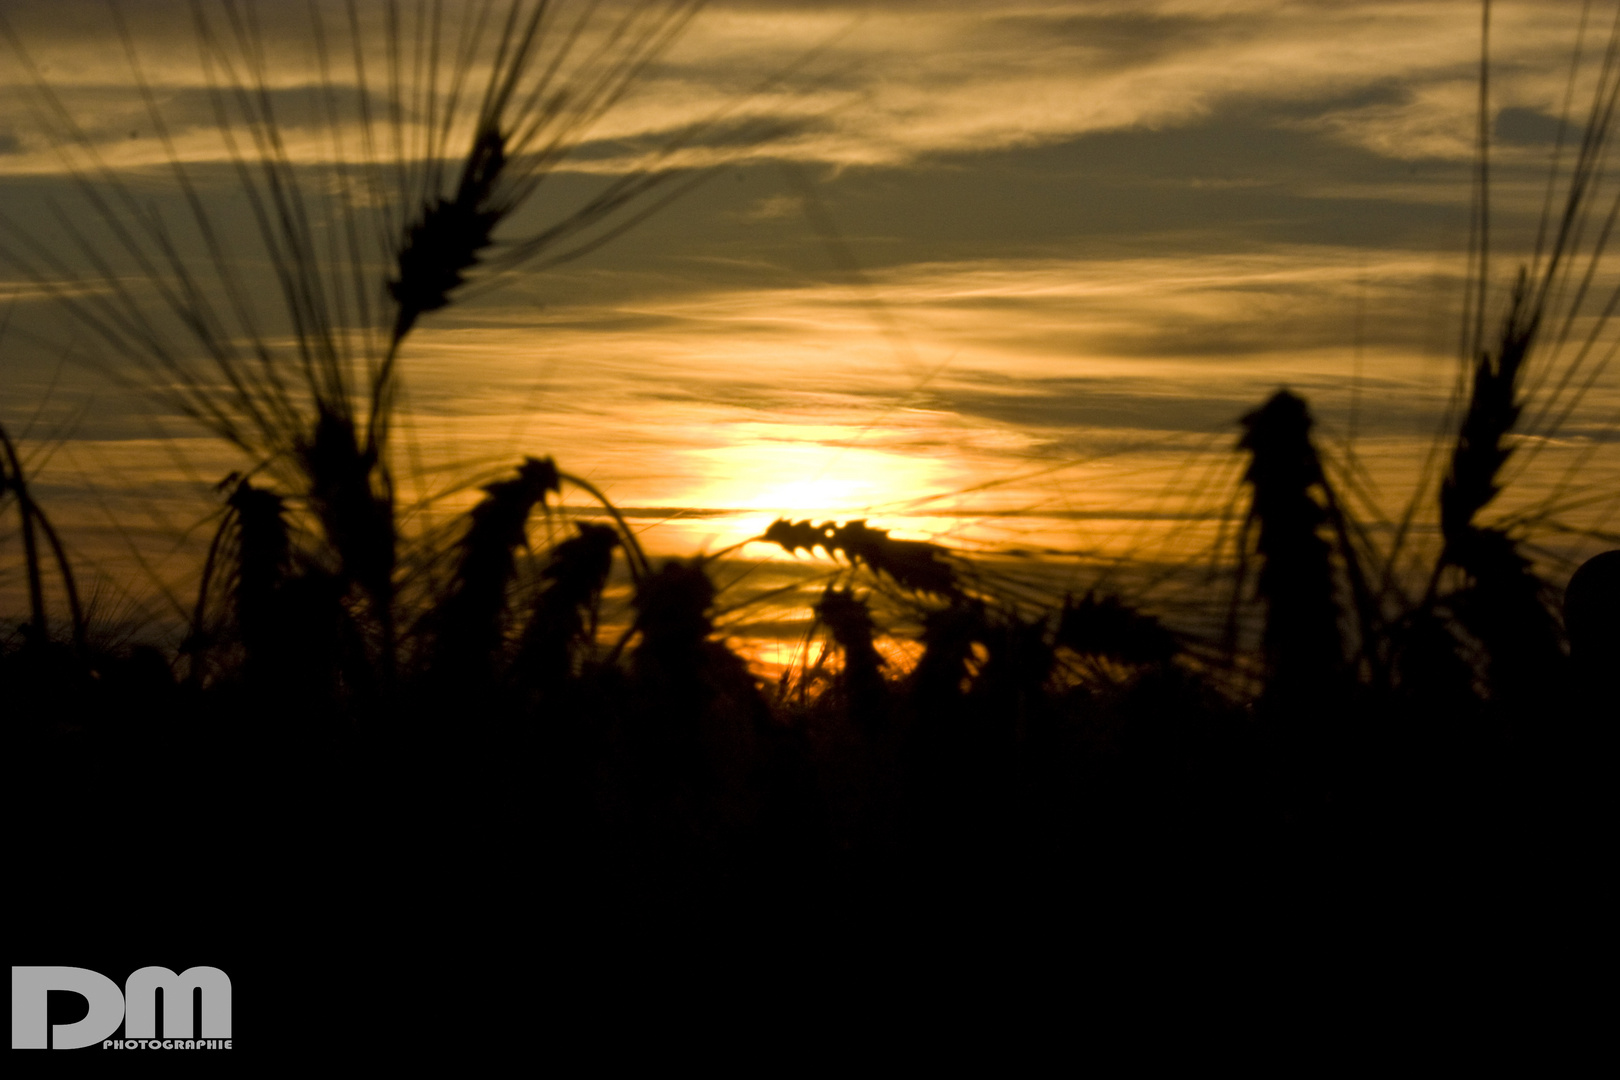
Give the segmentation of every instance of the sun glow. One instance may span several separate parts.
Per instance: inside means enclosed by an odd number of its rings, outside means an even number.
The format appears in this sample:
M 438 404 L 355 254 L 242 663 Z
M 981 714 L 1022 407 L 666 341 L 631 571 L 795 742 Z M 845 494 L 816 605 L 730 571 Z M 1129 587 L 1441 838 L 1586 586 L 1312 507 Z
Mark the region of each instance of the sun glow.
M 696 453 L 706 474 L 692 497 L 699 505 L 768 512 L 785 516 L 855 516 L 904 503 L 943 487 L 951 463 L 888 450 L 834 443 L 750 440 Z

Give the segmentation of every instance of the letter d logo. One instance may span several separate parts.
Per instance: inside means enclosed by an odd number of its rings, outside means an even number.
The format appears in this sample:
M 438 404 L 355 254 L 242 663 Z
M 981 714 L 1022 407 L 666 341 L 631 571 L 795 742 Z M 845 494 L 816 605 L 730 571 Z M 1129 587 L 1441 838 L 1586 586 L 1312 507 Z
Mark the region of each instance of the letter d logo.
M 103 975 L 87 969 L 70 967 L 11 967 L 12 1049 L 47 1049 L 47 995 L 50 990 L 69 991 L 82 995 L 90 1005 L 84 1019 L 72 1024 L 54 1025 L 52 1041 L 56 1049 L 76 1049 L 103 1041 L 116 1031 L 124 1019 L 124 998 L 117 985 Z

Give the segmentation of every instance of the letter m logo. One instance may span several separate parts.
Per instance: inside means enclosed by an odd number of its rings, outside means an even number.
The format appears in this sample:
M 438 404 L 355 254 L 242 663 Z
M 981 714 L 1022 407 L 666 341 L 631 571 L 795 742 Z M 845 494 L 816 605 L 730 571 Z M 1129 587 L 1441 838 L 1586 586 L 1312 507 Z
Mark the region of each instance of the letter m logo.
M 193 967 L 178 975 L 164 967 L 153 966 L 139 969 L 129 976 L 125 985 L 125 1038 L 155 1038 L 156 990 L 163 990 L 163 1032 L 165 1038 L 230 1038 L 232 1024 L 231 983 L 224 971 L 211 967 Z M 193 1009 L 193 990 L 202 990 L 201 1033 L 194 1034 L 196 1019 Z

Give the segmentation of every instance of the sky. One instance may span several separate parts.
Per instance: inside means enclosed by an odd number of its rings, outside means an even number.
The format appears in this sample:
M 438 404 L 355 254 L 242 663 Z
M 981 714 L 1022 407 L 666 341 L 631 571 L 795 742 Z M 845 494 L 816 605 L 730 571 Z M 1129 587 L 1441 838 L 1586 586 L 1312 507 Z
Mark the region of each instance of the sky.
M 1375 535 L 1417 498 L 1420 519 L 1433 520 L 1434 447 L 1458 381 L 1478 130 L 1481 6 L 1476 2 L 792 2 L 703 5 L 626 82 L 623 95 L 582 116 L 595 77 L 625 70 L 613 3 L 598 10 L 552 84 L 570 92 L 508 115 L 578 120 L 494 234 L 498 242 L 448 307 L 424 315 L 403 345 L 394 471 L 418 529 L 429 535 L 525 455 L 552 455 L 627 510 L 659 554 L 730 550 L 775 518 L 860 519 L 1010 565 L 1038 564 L 1067 588 L 1130 572 L 1142 596 L 1231 555 L 1233 515 L 1243 513 L 1238 419 L 1284 385 L 1308 399 L 1340 493 Z M 122 5 L 127 38 L 104 2 L 0 0 L 0 245 L 1 423 L 19 440 L 40 497 L 81 559 L 112 577 L 109 604 L 179 609 L 227 472 L 265 466 L 273 446 L 234 447 L 174 408 L 174 375 L 88 325 L 95 303 L 126 296 L 193 384 L 223 394 L 192 333 L 162 301 L 184 272 L 222 313 L 233 281 L 257 320 L 222 317 L 220 335 L 259 343 L 294 372 L 297 342 L 227 139 L 251 169 L 262 149 L 230 91 L 232 77 L 274 108 L 276 145 L 313 205 L 385 249 L 424 200 L 394 178 L 421 173 L 430 104 L 418 73 L 438 43 L 445 92 L 480 6 L 445 1 L 436 33 L 417 34 L 419 5 L 362 3 L 321 5 L 325 63 L 304 5 L 239 5 L 246 36 L 235 39 L 227 7 L 158 2 Z M 1485 324 L 1495 326 L 1535 238 L 1567 96 L 1576 140 L 1615 13 L 1612 4 L 1497 1 L 1490 11 L 1491 242 Z M 1600 258 L 1583 308 L 1531 370 L 1525 429 L 1495 515 L 1529 514 L 1539 549 L 1573 558 L 1609 546 L 1578 531 L 1616 529 L 1620 387 L 1596 318 L 1617 277 Z M 645 168 L 678 170 L 581 240 L 630 227 L 568 261 L 566 241 L 521 262 L 522 245 L 617 181 Z M 0 589 L 16 587 L 14 522 L 0 522 Z M 488 48 L 468 53 L 466 86 L 488 80 Z M 1614 195 L 1602 174 L 1588 251 Z M 465 154 L 472 129 L 451 123 L 445 156 Z M 357 275 L 378 301 L 387 260 Z M 558 42 L 578 6 L 563 5 L 547 32 Z M 195 205 L 216 228 L 216 255 L 196 225 Z M 1590 329 L 1600 341 L 1564 380 Z M 1584 63 L 1570 71 L 1585 10 Z

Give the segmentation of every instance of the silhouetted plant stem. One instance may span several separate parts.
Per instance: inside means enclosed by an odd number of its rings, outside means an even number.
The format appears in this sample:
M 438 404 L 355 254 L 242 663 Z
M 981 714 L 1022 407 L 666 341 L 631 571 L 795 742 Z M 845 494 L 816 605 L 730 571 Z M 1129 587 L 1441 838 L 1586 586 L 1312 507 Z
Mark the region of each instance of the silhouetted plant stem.
M 236 618 L 249 665 L 275 674 L 282 665 L 273 661 L 271 655 L 288 647 L 284 638 L 300 631 L 281 617 L 283 584 L 290 568 L 290 545 L 283 498 L 271 491 L 255 487 L 243 479 L 232 494 L 229 502 L 236 515 L 238 538 L 235 599 Z
M 1387 636 L 1378 598 L 1369 587 L 1356 546 L 1352 520 L 1345 513 L 1331 486 L 1324 483 L 1323 490 L 1326 509 L 1341 551 L 1344 555 L 1344 564 L 1357 619 L 1357 652 L 1367 668 L 1367 675 L 1375 686 L 1387 686 L 1389 669 L 1386 642 Z
M 544 693 L 553 691 L 574 674 L 573 646 L 593 644 L 596 638 L 599 600 L 611 569 L 613 551 L 622 543 L 615 528 L 589 523 L 580 523 L 577 535 L 556 545 L 540 577 L 548 584 L 536 601 L 522 635 L 516 667 L 518 678 Z
M 1506 441 L 1523 407 L 1516 397 L 1521 370 L 1539 324 L 1540 312 L 1531 306 L 1526 274 L 1521 270 L 1501 333 L 1500 345 L 1495 354 L 1482 352 L 1473 370 L 1470 396 L 1440 494 L 1440 520 L 1444 547 L 1425 595 L 1432 597 L 1441 571 L 1448 565 L 1465 565 L 1478 514 L 1499 494 L 1498 473 L 1513 451 Z
M 84 647 L 85 619 L 77 588 L 73 569 L 58 535 L 48 518 L 38 506 L 33 506 L 34 519 L 45 535 L 56 561 L 68 602 L 74 645 L 82 652 Z
M 618 527 L 626 551 L 633 580 L 639 583 L 650 571 L 647 558 L 640 545 L 635 533 L 631 530 L 620 512 L 613 504 L 594 484 L 572 473 L 558 472 L 559 478 L 587 492 L 607 511 Z
M 886 687 L 881 670 L 885 663 L 873 643 L 873 622 L 868 604 L 851 589 L 837 590 L 829 585 L 813 609 L 817 619 L 826 625 L 844 653 L 844 669 L 840 681 L 851 716 L 858 722 L 869 727 L 881 720 L 884 710 Z
M 392 487 L 387 471 L 373 450 L 360 450 L 351 420 L 332 411 L 322 410 L 312 436 L 301 449 L 301 460 L 310 482 L 310 500 L 339 561 L 342 578 L 360 587 L 369 600 L 371 613 L 381 630 L 385 676 L 394 665 L 394 573 L 396 558 L 396 539 Z
M 29 592 L 31 628 L 42 641 L 48 633 L 34 522 L 34 506 L 28 493 L 20 462 L 14 446 L 4 429 L 0 427 L 0 445 L 4 448 L 9 466 L 4 485 L 17 500 L 24 548 L 25 568 Z
M 1514 450 L 1507 440 L 1522 410 L 1517 388 L 1540 322 L 1541 310 L 1524 270 L 1520 271 L 1495 353 L 1483 352 L 1474 368 L 1469 401 L 1440 493 L 1441 528 L 1444 545 L 1425 592 L 1424 605 L 1437 601 L 1444 570 L 1455 566 L 1463 580 L 1445 599 L 1465 627 L 1486 645 L 1488 671 L 1493 690 L 1523 703 L 1555 677 L 1562 658 L 1558 631 L 1551 613 L 1540 597 L 1543 585 L 1506 531 L 1477 524 L 1478 516 L 1500 493 L 1499 473 Z
M 862 520 L 853 520 L 840 525 L 830 521 L 816 525 L 806 519 L 797 523 L 778 518 L 759 539 L 777 544 L 792 555 L 801 550 L 812 552 L 819 547 L 829 555 L 841 554 L 853 565 L 865 564 L 872 572 L 885 574 L 901 587 L 955 600 L 965 595 L 943 547 L 927 542 L 892 539 L 888 530 L 871 528 Z
M 440 676 L 474 684 L 485 678 L 500 649 L 503 617 L 508 607 L 506 591 L 514 570 L 514 550 L 527 542 L 526 525 L 534 506 L 559 489 L 559 475 L 551 459 L 528 458 L 518 469 L 518 477 L 485 486 L 486 497 L 469 512 L 469 527 L 460 544 L 460 555 L 448 595 L 436 614 L 434 666 Z
M 1244 478 L 1253 492 L 1248 527 L 1256 531 L 1256 551 L 1262 563 L 1257 575 L 1257 593 L 1267 606 L 1264 645 L 1270 669 L 1267 692 L 1289 698 L 1318 695 L 1336 682 L 1342 673 L 1343 655 L 1329 546 L 1320 534 L 1328 513 L 1312 491 L 1325 491 L 1328 485 L 1309 435 L 1313 423 L 1304 400 L 1281 389 L 1266 404 L 1242 418 L 1246 432 L 1238 445 L 1252 454 Z
M 84 617 L 71 564 L 57 534 L 43 511 L 33 500 L 16 447 L 4 427 L 0 425 L 0 447 L 5 453 L 4 471 L 0 476 L 0 490 L 9 489 L 18 504 L 24 550 L 25 570 L 28 584 L 32 633 L 40 643 L 48 640 L 48 627 L 40 562 L 35 529 L 43 532 L 53 552 L 68 600 L 73 638 L 76 647 L 82 650 L 84 642 Z

